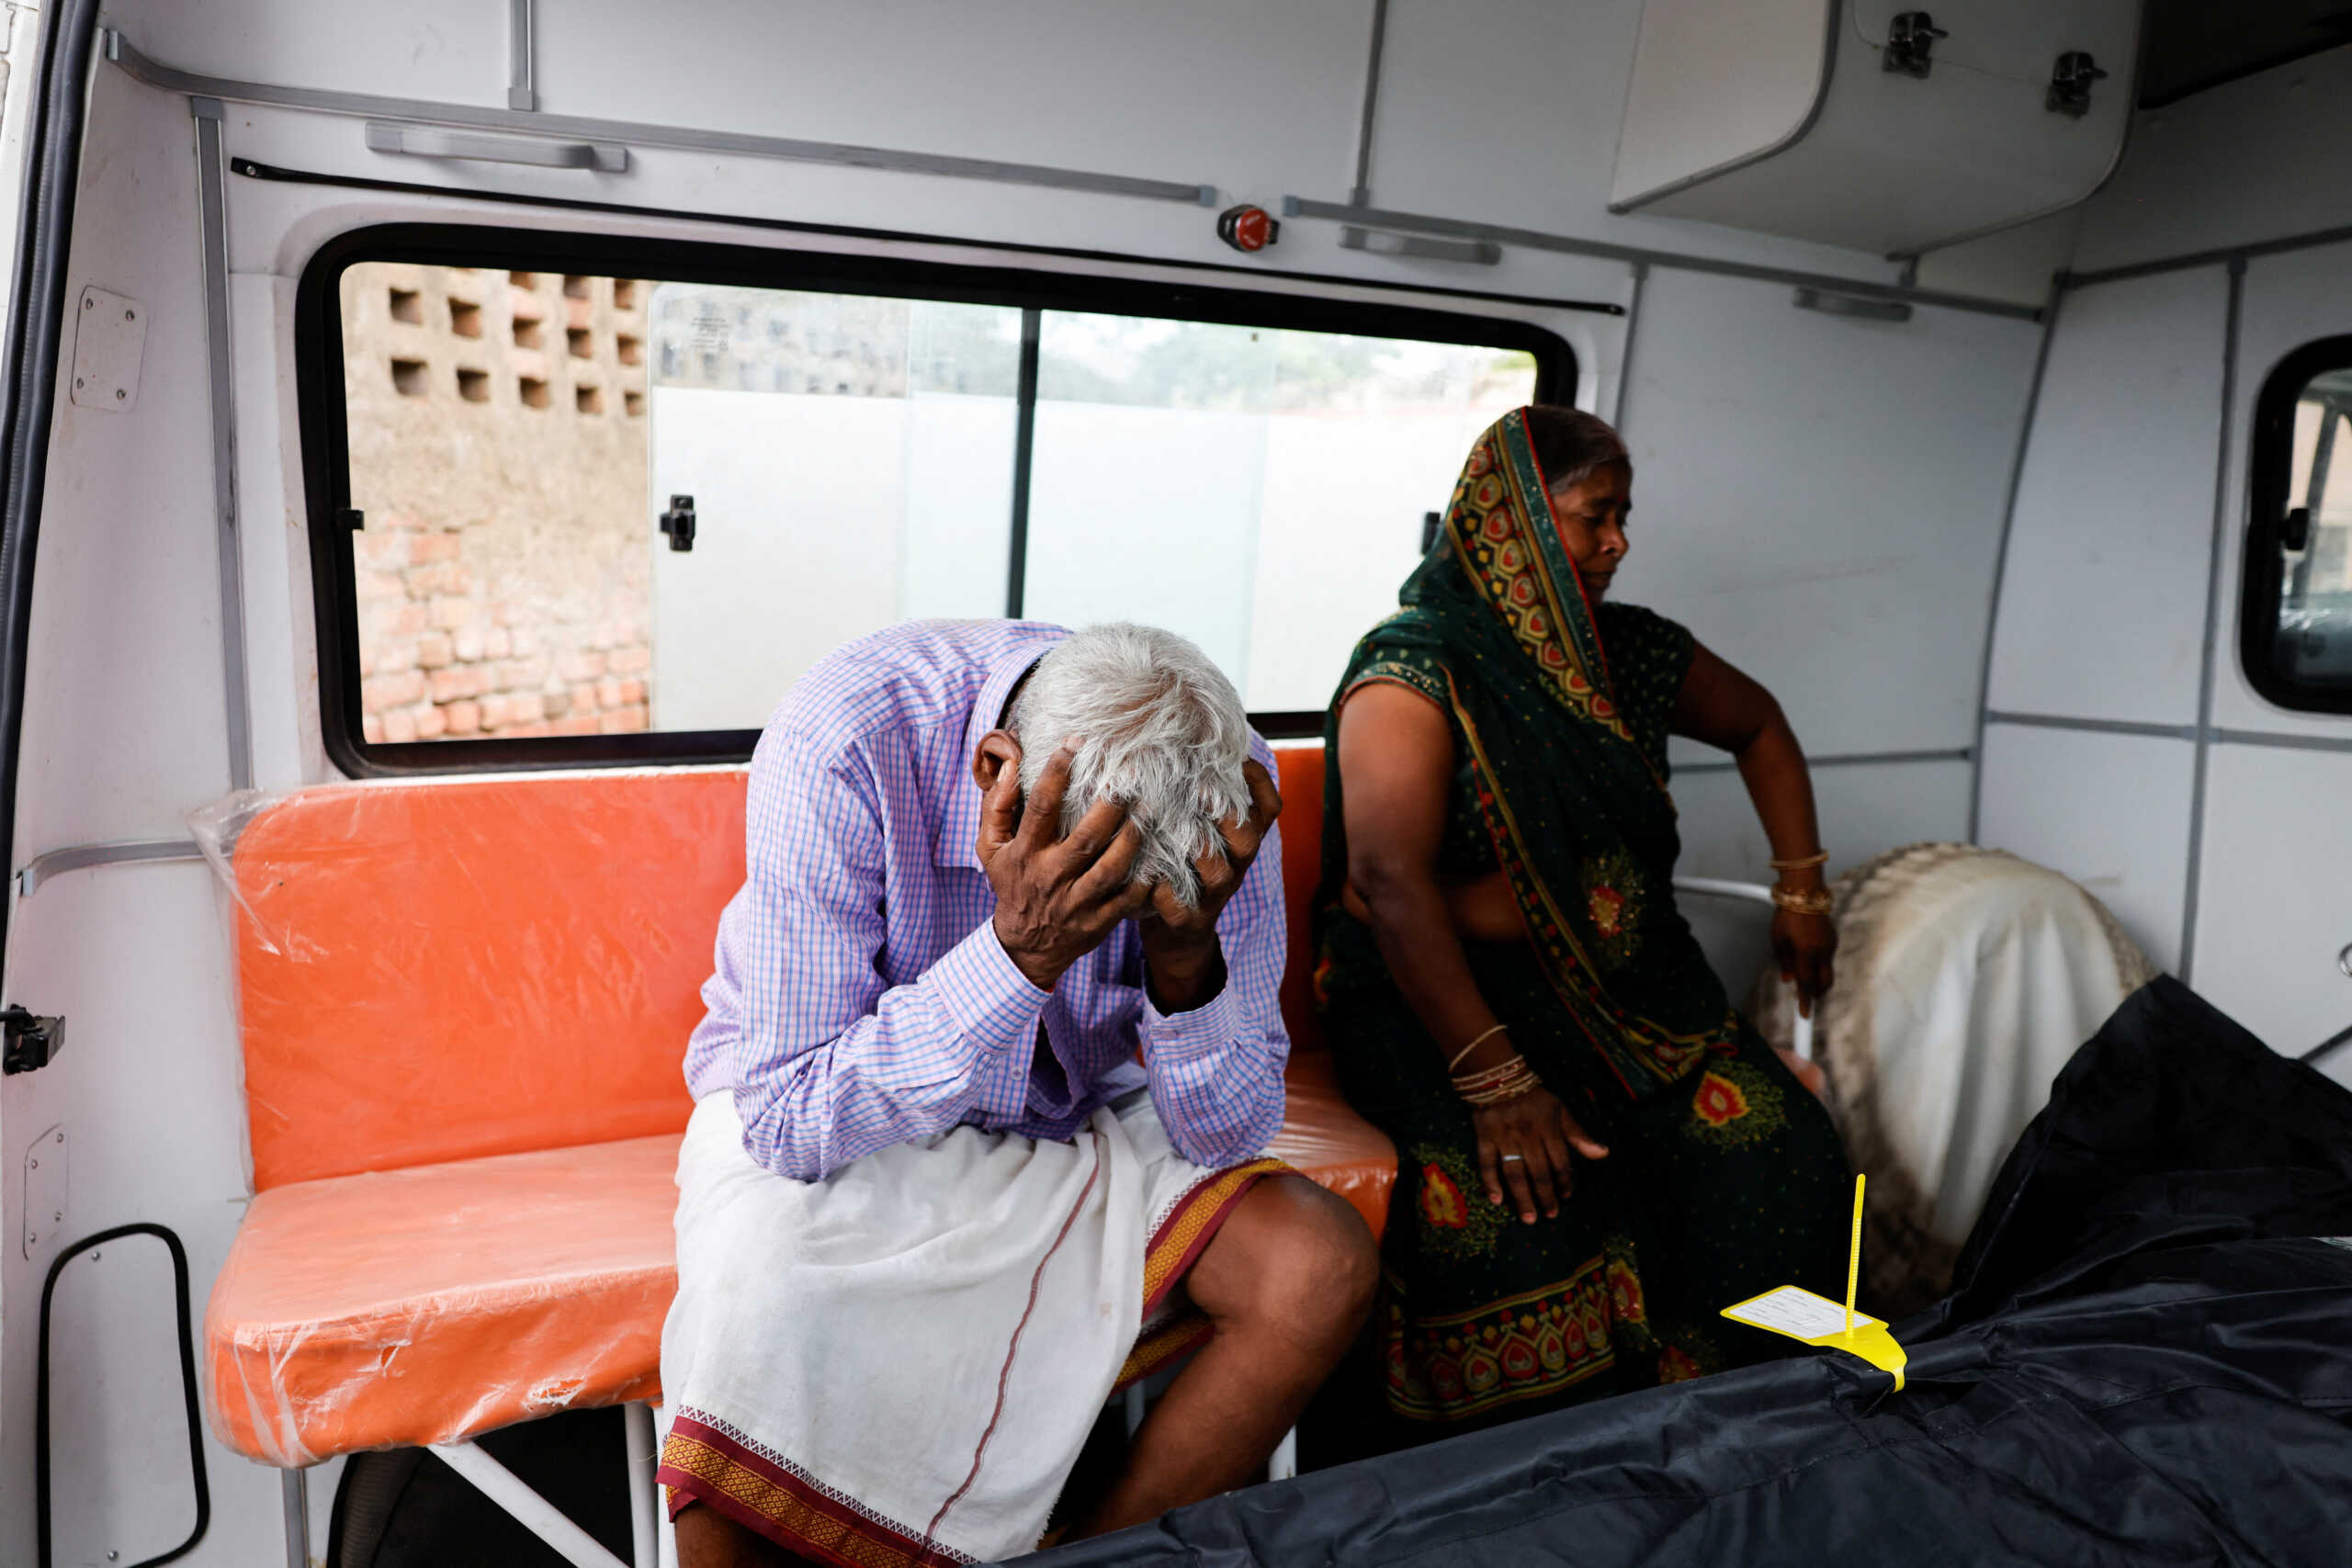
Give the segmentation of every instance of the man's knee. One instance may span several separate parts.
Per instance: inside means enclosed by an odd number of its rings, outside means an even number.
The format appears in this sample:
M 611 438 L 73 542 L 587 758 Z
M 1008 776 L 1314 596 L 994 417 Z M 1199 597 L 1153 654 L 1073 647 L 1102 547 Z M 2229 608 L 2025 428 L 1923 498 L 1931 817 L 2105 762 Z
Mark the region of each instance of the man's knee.
M 1242 1322 L 1306 1342 L 1351 1338 L 1370 1308 L 1378 1280 L 1377 1247 L 1367 1226 L 1350 1203 L 1304 1178 L 1281 1177 L 1261 1181 L 1228 1222 L 1219 1239 L 1236 1243 L 1218 1262 L 1215 1290 L 1205 1295 L 1196 1287 L 1193 1299 L 1214 1316 L 1228 1323 Z

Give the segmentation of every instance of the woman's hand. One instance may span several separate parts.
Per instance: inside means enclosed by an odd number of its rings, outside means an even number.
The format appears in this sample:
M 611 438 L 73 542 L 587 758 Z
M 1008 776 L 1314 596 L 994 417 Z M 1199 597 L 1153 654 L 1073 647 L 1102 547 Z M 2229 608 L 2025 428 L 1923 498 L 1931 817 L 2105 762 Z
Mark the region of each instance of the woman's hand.
M 1835 982 L 1833 961 L 1838 945 L 1838 934 L 1830 917 L 1776 908 L 1771 928 L 1771 942 L 1781 978 L 1796 985 L 1800 1013 L 1811 1018 L 1815 1002 L 1831 989 Z
M 1571 1193 L 1570 1148 L 1590 1159 L 1605 1158 L 1610 1151 L 1583 1130 L 1564 1104 L 1548 1090 L 1540 1087 L 1513 1100 L 1472 1110 L 1479 1167 L 1490 1202 L 1499 1205 L 1505 1202 L 1506 1187 L 1523 1224 L 1534 1224 L 1540 1209 L 1546 1217 L 1556 1217 L 1561 1201 Z

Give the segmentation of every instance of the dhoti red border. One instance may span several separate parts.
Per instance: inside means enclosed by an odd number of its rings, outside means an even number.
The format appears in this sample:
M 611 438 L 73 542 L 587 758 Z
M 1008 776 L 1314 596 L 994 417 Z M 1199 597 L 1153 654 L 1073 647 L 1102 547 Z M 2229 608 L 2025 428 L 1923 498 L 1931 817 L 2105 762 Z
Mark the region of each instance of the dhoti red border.
M 680 1408 L 663 1445 L 656 1480 L 667 1488 L 670 1517 L 698 1502 L 794 1552 L 842 1568 L 928 1568 L 972 1561 L 923 1537 L 921 1529 L 879 1517 L 747 1434 L 699 1412 Z M 1185 1192 L 1156 1228 L 1146 1250 L 1144 1316 L 1148 1325 L 1242 1198 L 1262 1177 L 1295 1173 L 1281 1160 L 1262 1158 L 1209 1175 Z M 1204 1314 L 1187 1305 L 1141 1335 L 1117 1374 L 1116 1386 L 1124 1389 L 1205 1341 L 1214 1327 Z

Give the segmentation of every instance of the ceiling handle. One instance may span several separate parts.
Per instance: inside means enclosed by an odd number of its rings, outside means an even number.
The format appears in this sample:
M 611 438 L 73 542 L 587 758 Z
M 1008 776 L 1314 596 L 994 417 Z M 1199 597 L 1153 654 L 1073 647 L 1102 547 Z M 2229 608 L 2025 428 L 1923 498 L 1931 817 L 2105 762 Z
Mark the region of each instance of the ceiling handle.
M 392 154 L 530 165 L 541 167 L 589 169 L 605 173 L 625 173 L 630 164 L 628 148 L 609 143 L 556 141 L 536 136 L 372 120 L 366 124 L 366 143 L 371 151 Z

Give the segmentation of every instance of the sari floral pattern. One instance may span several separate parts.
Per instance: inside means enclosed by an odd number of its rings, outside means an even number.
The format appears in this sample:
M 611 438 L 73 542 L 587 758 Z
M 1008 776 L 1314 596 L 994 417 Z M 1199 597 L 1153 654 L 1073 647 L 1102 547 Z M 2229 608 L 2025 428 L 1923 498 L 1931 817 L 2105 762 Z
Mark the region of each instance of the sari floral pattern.
M 1712 1141 L 1735 1145 L 1751 1145 L 1770 1140 L 1787 1124 L 1786 1100 L 1781 1089 L 1758 1068 L 1735 1057 L 1711 1061 L 1702 1074 L 1690 1108 L 1696 1134 Z
M 1623 969 L 1637 953 L 1647 898 L 1646 881 L 1632 857 L 1619 851 L 1587 859 L 1580 868 L 1587 921 L 1593 934 L 1592 951 L 1606 973 Z
M 1395 1292 L 1382 1315 L 1385 1377 L 1389 1405 L 1408 1418 L 1459 1419 L 1550 1396 L 1614 1368 L 1618 1359 L 1603 1261 L 1597 1257 L 1558 1285 L 1487 1304 L 1474 1312 L 1439 1319 L 1412 1319 L 1395 1304 Z
M 1418 1219 L 1424 1248 L 1437 1255 L 1462 1258 L 1490 1253 L 1506 1218 L 1502 1211 L 1487 1200 L 1482 1180 L 1472 1162 L 1455 1149 L 1440 1144 L 1424 1144 L 1410 1149 L 1411 1159 L 1419 1166 Z

